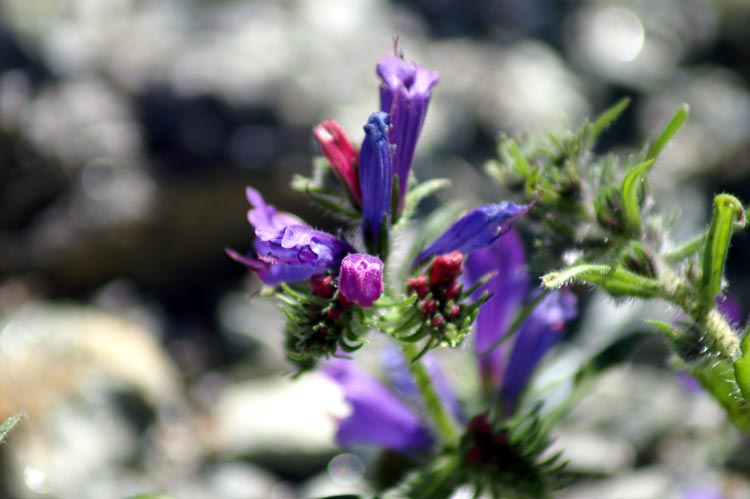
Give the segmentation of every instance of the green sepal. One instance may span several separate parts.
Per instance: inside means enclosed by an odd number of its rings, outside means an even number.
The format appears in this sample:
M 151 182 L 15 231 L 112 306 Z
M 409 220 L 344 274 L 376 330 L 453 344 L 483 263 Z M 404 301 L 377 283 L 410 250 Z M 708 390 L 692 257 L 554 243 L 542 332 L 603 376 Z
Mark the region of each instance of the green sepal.
M 399 176 L 395 173 L 392 180 L 392 190 L 390 203 L 390 207 L 391 219 L 394 224 L 397 222 L 400 216 L 399 208 L 400 192 Z
M 13 429 L 20 421 L 21 419 L 25 417 L 26 414 L 20 413 L 6 419 L 0 426 L 0 442 L 2 442 L 6 439 L 8 435 Z
M 640 207 L 646 183 L 646 175 L 656 159 L 650 159 L 631 169 L 623 180 L 621 187 L 621 192 L 624 220 L 627 229 L 631 234 L 636 235 L 640 234 L 641 226 Z
M 403 211 L 399 216 L 396 228 L 400 228 L 403 223 L 409 221 L 420 202 L 436 192 L 450 186 L 451 182 L 447 179 L 432 179 L 427 181 L 419 183 L 409 190 L 405 198 Z
M 654 259 L 650 253 L 638 242 L 632 241 L 626 248 L 622 250 L 619 256 L 619 260 L 626 269 L 646 277 L 657 278 L 657 271 Z
M 324 209 L 351 220 L 359 220 L 361 216 L 358 211 L 347 207 L 352 203 L 350 198 L 343 196 L 332 190 L 316 185 L 313 180 L 302 175 L 297 174 L 292 178 L 291 185 L 293 190 L 304 193 L 310 200 Z
M 724 360 L 707 359 L 699 364 L 692 366 L 685 365 L 680 366 L 700 382 L 704 389 L 711 394 L 716 401 L 724 408 L 730 420 L 737 427 L 746 433 L 750 434 L 750 403 L 742 396 L 734 374 L 733 365 Z
M 452 496 L 460 484 L 461 474 L 457 454 L 452 453 L 437 456 L 423 468 L 409 473 L 401 483 L 379 495 L 374 499 L 446 499 Z
M 510 140 L 508 144 L 508 149 L 515 163 L 515 169 L 517 174 L 523 177 L 527 176 L 530 172 L 532 168 L 528 161 L 526 159 L 520 152 L 517 145 L 514 141 Z
M 594 144 L 600 135 L 610 124 L 616 120 L 629 105 L 631 100 L 628 96 L 621 99 L 616 103 L 601 113 L 599 115 L 590 126 L 586 135 L 586 141 L 590 148 Z
M 600 189 L 594 201 L 594 208 L 597 220 L 602 227 L 611 232 L 619 234 L 623 231 L 625 224 L 623 217 L 622 194 L 616 186 L 612 185 Z
M 542 277 L 542 285 L 553 290 L 574 281 L 596 285 L 615 296 L 627 296 L 647 299 L 660 297 L 664 293 L 661 284 L 656 280 L 638 275 L 620 266 L 613 266 L 597 264 L 582 264 L 563 270 L 550 272 Z
M 701 293 L 705 305 L 712 304 L 721 290 L 727 254 L 736 222 L 743 227 L 745 223 L 745 214 L 741 202 L 733 196 L 726 194 L 719 194 L 714 199 L 714 209 L 712 221 L 705 242 L 702 264 L 703 273 L 701 287 Z
M 550 444 L 548 426 L 540 414 L 542 404 L 535 404 L 531 409 L 509 419 L 498 418 L 501 412 L 489 413 L 492 429 L 492 445 L 503 445 L 502 454 L 505 460 L 500 464 L 464 461 L 462 465 L 467 482 L 473 485 L 477 497 L 510 498 L 514 499 L 529 498 L 550 498 L 553 492 L 567 481 L 564 472 L 567 463 L 561 459 L 561 452 L 550 454 L 546 451 Z M 475 443 L 470 422 L 460 444 L 461 455 L 468 456 Z
M 734 375 L 740 390 L 746 402 L 750 403 L 750 333 L 746 332 L 741 343 L 742 356 L 734 361 Z
M 677 132 L 688 118 L 689 112 L 689 104 L 683 103 L 648 151 L 646 158 L 647 160 L 654 159 L 658 156 L 667 144 Z

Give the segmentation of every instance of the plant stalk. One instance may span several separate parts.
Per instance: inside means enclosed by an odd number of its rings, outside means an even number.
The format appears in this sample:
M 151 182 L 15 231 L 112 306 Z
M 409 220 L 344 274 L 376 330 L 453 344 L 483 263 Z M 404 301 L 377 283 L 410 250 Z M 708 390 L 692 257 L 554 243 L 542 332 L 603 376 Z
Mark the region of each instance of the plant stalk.
M 414 343 L 406 342 L 401 342 L 400 347 L 422 397 L 427 411 L 439 436 L 441 442 L 444 447 L 455 447 L 458 441 L 459 435 L 455 422 L 446 410 L 440 399 L 433 383 L 421 359 L 414 361 L 413 360 L 418 354 L 418 349 Z

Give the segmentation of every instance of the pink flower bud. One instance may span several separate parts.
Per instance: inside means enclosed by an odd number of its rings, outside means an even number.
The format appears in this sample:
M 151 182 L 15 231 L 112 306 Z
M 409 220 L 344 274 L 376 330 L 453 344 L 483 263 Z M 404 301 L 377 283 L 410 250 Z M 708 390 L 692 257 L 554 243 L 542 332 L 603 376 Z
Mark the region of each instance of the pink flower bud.
M 349 254 L 343 259 L 339 279 L 339 290 L 341 295 L 348 300 L 358 304 L 363 307 L 369 307 L 380 297 L 384 288 L 382 270 L 383 272 L 383 263 L 378 257 L 365 254 Z
M 336 176 L 345 186 L 357 204 L 361 205 L 361 192 L 356 170 L 354 165 L 358 162 L 358 155 L 347 136 L 335 120 L 326 120 L 315 127 L 313 133 L 320 147 L 322 153 L 328 160 Z

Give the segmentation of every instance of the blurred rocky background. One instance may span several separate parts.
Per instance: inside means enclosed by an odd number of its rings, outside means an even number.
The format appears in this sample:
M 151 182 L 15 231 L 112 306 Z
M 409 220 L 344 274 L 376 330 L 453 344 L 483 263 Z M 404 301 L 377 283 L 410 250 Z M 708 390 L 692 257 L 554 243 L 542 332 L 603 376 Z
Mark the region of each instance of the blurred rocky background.
M 391 51 L 396 33 L 406 56 L 441 72 L 414 167 L 419 177 L 444 176 L 455 181 L 449 197 L 472 202 L 502 195 L 481 176 L 482 162 L 493 155 L 498 134 L 562 129 L 628 95 L 634 100 L 626 113 L 603 137 L 601 147 L 627 150 L 654 136 L 682 101 L 691 104 L 691 117 L 654 169 L 658 203 L 679 215 L 680 234 L 687 237 L 707 222 L 712 194 L 724 189 L 750 201 L 750 4 L 745 0 L 597 0 L 569 2 L 546 0 L 2 0 L 0 10 L 0 417 L 25 410 L 28 416 L 0 452 L 0 497 L 105 499 L 164 489 L 178 498 L 254 498 L 297 499 L 367 489 L 364 468 L 370 453 L 341 453 L 332 446 L 333 418 L 347 409 L 335 389 L 314 374 L 292 383 L 280 349 L 280 318 L 269 298 L 250 299 L 258 284 L 223 254 L 225 245 L 245 251 L 253 241 L 245 219 L 244 185 L 253 184 L 272 202 L 325 229 L 331 223 L 286 187 L 293 173 L 307 173 L 315 152 L 310 130 L 319 121 L 334 116 L 357 142 L 366 117 L 378 106 L 374 62 Z M 629 366 L 613 372 L 565 424 L 558 442 L 568 450 L 577 479 L 561 497 L 629 499 L 683 498 L 703 489 L 709 497 L 748 498 L 748 456 L 710 399 L 688 390 L 669 370 L 661 344 L 647 342 Z M 731 249 L 730 276 L 732 292 L 750 307 L 750 238 L 742 236 Z M 619 313 L 621 328 L 637 328 L 642 309 L 590 303 L 582 324 Z M 653 387 L 659 396 L 644 397 L 642 386 Z M 598 340 L 581 337 L 580 352 Z

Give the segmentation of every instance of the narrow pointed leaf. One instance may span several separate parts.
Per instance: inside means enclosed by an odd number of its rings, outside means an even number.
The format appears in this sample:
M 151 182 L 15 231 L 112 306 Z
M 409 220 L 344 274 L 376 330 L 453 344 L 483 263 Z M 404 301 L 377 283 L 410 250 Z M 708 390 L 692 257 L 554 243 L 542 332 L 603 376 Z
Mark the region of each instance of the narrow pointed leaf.
M 10 417 L 3 422 L 0 426 L 0 442 L 4 441 L 13 428 L 17 425 L 24 416 L 25 414 L 21 413 Z
M 651 159 L 634 167 L 624 178 L 621 188 L 621 192 L 625 222 L 627 227 L 632 234 L 639 234 L 641 229 L 640 205 L 645 182 L 648 171 L 655 161 Z
M 735 223 L 739 221 L 743 226 L 745 221 L 744 211 L 741 203 L 733 196 L 726 194 L 719 194 L 714 199 L 714 212 L 709 231 L 706 237 L 703 256 L 703 276 L 701 288 L 704 302 L 708 304 L 713 302 L 721 290 L 727 254 Z
M 607 126 L 608 126 L 619 117 L 622 112 L 629 106 L 631 99 L 628 97 L 623 98 L 600 114 L 595 120 L 592 125 L 588 135 L 588 144 L 594 144 L 597 139 Z
M 653 298 L 661 296 L 663 291 L 660 283 L 656 280 L 638 275 L 619 266 L 612 267 L 607 265 L 583 264 L 567 269 L 549 273 L 542 277 L 542 284 L 548 288 L 558 288 L 572 281 L 583 282 L 599 286 L 610 294 L 617 296 L 629 296 L 643 298 Z
M 408 221 L 421 201 L 432 194 L 451 185 L 450 179 L 432 179 L 418 184 L 410 190 L 406 196 L 404 210 L 400 217 L 399 221 Z
M 742 394 L 747 402 L 750 404 L 750 334 L 746 334 L 741 344 L 742 356 L 734 362 L 734 372 L 736 380 Z
M 687 119 L 689 112 L 689 104 L 683 103 L 648 151 L 646 159 L 655 159 L 681 127 Z

